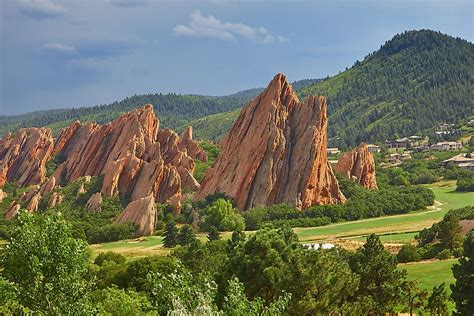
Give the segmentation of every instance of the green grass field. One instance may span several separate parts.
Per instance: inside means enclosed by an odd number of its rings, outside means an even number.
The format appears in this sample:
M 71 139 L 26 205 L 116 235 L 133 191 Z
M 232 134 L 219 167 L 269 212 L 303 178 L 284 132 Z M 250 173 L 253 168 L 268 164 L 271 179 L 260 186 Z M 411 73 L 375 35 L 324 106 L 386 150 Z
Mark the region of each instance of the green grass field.
M 457 259 L 450 259 L 448 260 L 438 260 L 404 264 L 399 264 L 399 269 L 403 269 L 407 271 L 407 279 L 411 280 L 415 280 L 419 282 L 419 288 L 422 290 L 426 290 L 430 293 L 434 287 L 444 282 L 449 296 L 451 293 L 450 285 L 454 283 L 455 280 L 452 274 L 451 268 L 457 261 Z M 450 311 L 454 311 L 455 306 L 451 300 L 448 304 Z
M 402 242 L 408 242 L 413 239 L 417 231 L 430 226 L 434 223 L 440 221 L 447 211 L 451 209 L 460 208 L 465 206 L 474 204 L 474 192 L 461 193 L 455 191 L 455 185 L 451 182 L 443 182 L 431 187 L 435 195 L 435 199 L 442 204 L 430 208 L 426 210 L 400 215 L 388 216 L 334 224 L 322 227 L 300 228 L 295 229 L 301 240 L 306 241 L 331 239 L 338 238 L 362 240 L 368 235 L 372 233 L 383 235 L 381 239 L 385 241 Z
M 409 280 L 416 280 L 420 282 L 420 289 L 427 290 L 431 291 L 433 287 L 445 282 L 449 293 L 451 292 L 449 285 L 454 283 L 454 278 L 452 274 L 451 268 L 453 264 L 457 262 L 457 259 L 450 259 L 448 260 L 439 260 L 405 264 L 400 264 L 398 268 L 407 270 L 407 276 Z
M 452 182 L 441 182 L 434 185 L 430 186 L 434 192 L 439 205 L 426 210 L 400 215 L 389 216 L 335 224 L 322 227 L 299 228 L 295 228 L 295 231 L 302 242 L 337 239 L 347 239 L 359 241 L 364 241 L 370 233 L 375 233 L 379 234 L 382 241 L 386 243 L 407 243 L 414 240 L 414 237 L 419 230 L 430 226 L 441 219 L 448 210 L 455 208 L 459 208 L 474 203 L 474 192 L 466 193 L 454 192 L 455 184 Z M 128 257 L 138 257 L 150 255 L 165 255 L 169 253 L 168 249 L 162 247 L 162 237 L 154 236 L 121 241 L 90 246 L 94 255 L 96 255 L 101 252 L 112 251 L 121 253 Z M 199 233 L 198 238 L 205 240 L 206 236 L 205 233 Z M 223 233 L 222 238 L 229 238 L 230 233 Z

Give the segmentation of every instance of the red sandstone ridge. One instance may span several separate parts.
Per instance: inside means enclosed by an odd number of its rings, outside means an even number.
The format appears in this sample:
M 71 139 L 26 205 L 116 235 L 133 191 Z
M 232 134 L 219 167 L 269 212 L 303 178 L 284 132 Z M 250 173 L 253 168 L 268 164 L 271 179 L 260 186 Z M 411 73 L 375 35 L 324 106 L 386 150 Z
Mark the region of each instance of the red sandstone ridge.
M 146 105 L 136 110 L 128 113 L 105 125 L 73 123 L 58 136 L 54 152 L 59 154 L 64 161 L 57 169 L 54 176 L 58 180 L 73 181 L 83 176 L 90 176 L 105 175 L 101 192 L 106 196 L 113 196 L 119 193 L 129 197 L 132 201 L 151 196 L 158 202 L 173 203 L 178 213 L 182 187 L 188 186 L 196 190 L 199 186 L 193 176 L 195 166 L 193 158 L 198 158 L 202 157 L 199 146 L 192 140 L 192 135 L 180 138 L 176 133 L 168 129 L 159 130 L 159 121 L 154 112 L 152 105 Z M 193 157 L 187 154 L 192 153 Z
M 4 138 L 0 140 L 0 188 L 8 181 L 17 181 L 18 186 L 27 186 L 36 184 L 40 184 L 46 180 L 46 162 L 50 159 L 54 144 L 54 140 L 50 129 L 46 128 L 25 128 L 20 130 L 13 138 L 12 134 L 7 134 Z
M 207 171 L 195 199 L 202 199 L 210 194 L 221 192 L 234 199 L 238 208 L 247 209 L 255 206 L 282 203 L 302 209 L 318 204 L 329 204 L 345 202 L 345 198 L 339 189 L 337 181 L 327 159 L 327 107 L 325 98 L 311 96 L 301 103 L 284 75 L 278 73 L 264 91 L 244 107 L 223 144 L 223 149 L 212 168 Z
M 353 179 L 363 186 L 369 189 L 377 189 L 376 177 L 375 172 L 375 162 L 372 154 L 370 153 L 366 144 L 361 144 L 356 148 L 350 151 L 341 157 L 335 167 L 335 171 L 342 174 L 349 179 Z

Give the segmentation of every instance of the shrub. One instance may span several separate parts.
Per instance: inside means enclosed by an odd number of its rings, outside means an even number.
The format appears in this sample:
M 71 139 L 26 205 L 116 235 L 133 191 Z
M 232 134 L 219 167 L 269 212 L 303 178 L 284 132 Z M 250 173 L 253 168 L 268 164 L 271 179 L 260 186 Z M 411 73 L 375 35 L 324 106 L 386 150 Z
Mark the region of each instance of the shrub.
M 419 250 L 416 246 L 408 244 L 404 245 L 403 245 L 397 255 L 397 258 L 398 262 L 403 263 L 412 262 L 416 262 L 421 260 L 421 256 L 419 252 Z
M 121 254 L 110 251 L 104 253 L 103 252 L 98 255 L 94 260 L 94 264 L 101 266 L 102 266 L 105 261 L 112 262 L 116 264 L 121 264 L 125 262 L 126 258 L 122 255 Z
M 209 230 L 210 226 L 214 226 L 220 231 L 226 231 L 243 230 L 245 227 L 244 219 L 237 209 L 235 209 L 230 201 L 220 198 L 210 205 L 205 211 L 204 220 L 201 226 L 205 230 Z
M 96 227 L 92 226 L 89 231 L 85 232 L 88 237 L 88 242 L 92 244 L 99 243 L 116 241 L 124 239 L 129 239 L 135 237 L 135 229 L 133 223 L 126 223 L 122 224 L 111 224 L 100 227 Z
M 440 260 L 444 260 L 450 258 L 451 256 L 451 251 L 449 249 L 445 249 L 441 251 L 436 255 L 436 258 Z

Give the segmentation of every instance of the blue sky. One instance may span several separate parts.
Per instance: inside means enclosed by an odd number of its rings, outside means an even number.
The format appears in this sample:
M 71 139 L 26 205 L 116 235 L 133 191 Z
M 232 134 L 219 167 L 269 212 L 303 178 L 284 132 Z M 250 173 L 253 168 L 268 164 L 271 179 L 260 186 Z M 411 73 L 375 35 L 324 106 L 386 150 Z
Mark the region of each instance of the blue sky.
M 471 1 L 448 0 L 444 1 L 412 0 L 336 1 L 234 1 L 230 0 L 188 1 L 130 0 L 83 0 L 79 1 L 43 0 L 1 0 L 0 82 L 0 116 L 54 108 L 89 106 L 112 102 L 134 94 L 166 92 L 224 95 L 250 88 L 265 86 L 277 71 L 285 73 L 291 81 L 308 78 L 319 78 L 336 74 L 379 47 L 396 34 L 407 30 L 427 28 L 473 41 L 473 24 L 474 6 Z

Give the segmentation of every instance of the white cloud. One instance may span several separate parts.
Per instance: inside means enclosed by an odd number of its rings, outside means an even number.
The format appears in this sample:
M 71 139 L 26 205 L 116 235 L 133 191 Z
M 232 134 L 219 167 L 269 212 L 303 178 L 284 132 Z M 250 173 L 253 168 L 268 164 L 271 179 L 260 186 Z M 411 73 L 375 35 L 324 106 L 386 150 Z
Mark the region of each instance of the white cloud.
M 235 41 L 239 37 L 267 44 L 277 42 L 288 42 L 287 38 L 280 36 L 275 36 L 269 33 L 267 29 L 263 27 L 253 27 L 240 23 L 236 23 L 222 22 L 211 15 L 207 17 L 203 16 L 199 10 L 195 10 L 190 16 L 189 25 L 179 25 L 174 28 L 174 34 L 181 36 L 189 36 L 205 38 L 211 38 L 228 41 Z
M 50 0 L 20 0 L 18 3 L 20 12 L 25 15 L 35 19 L 50 18 L 61 16 L 67 13 L 67 9 L 61 5 L 57 4 Z
M 74 54 L 77 52 L 75 47 L 66 45 L 59 43 L 47 43 L 43 45 L 43 49 L 54 52 L 58 53 L 69 54 Z

